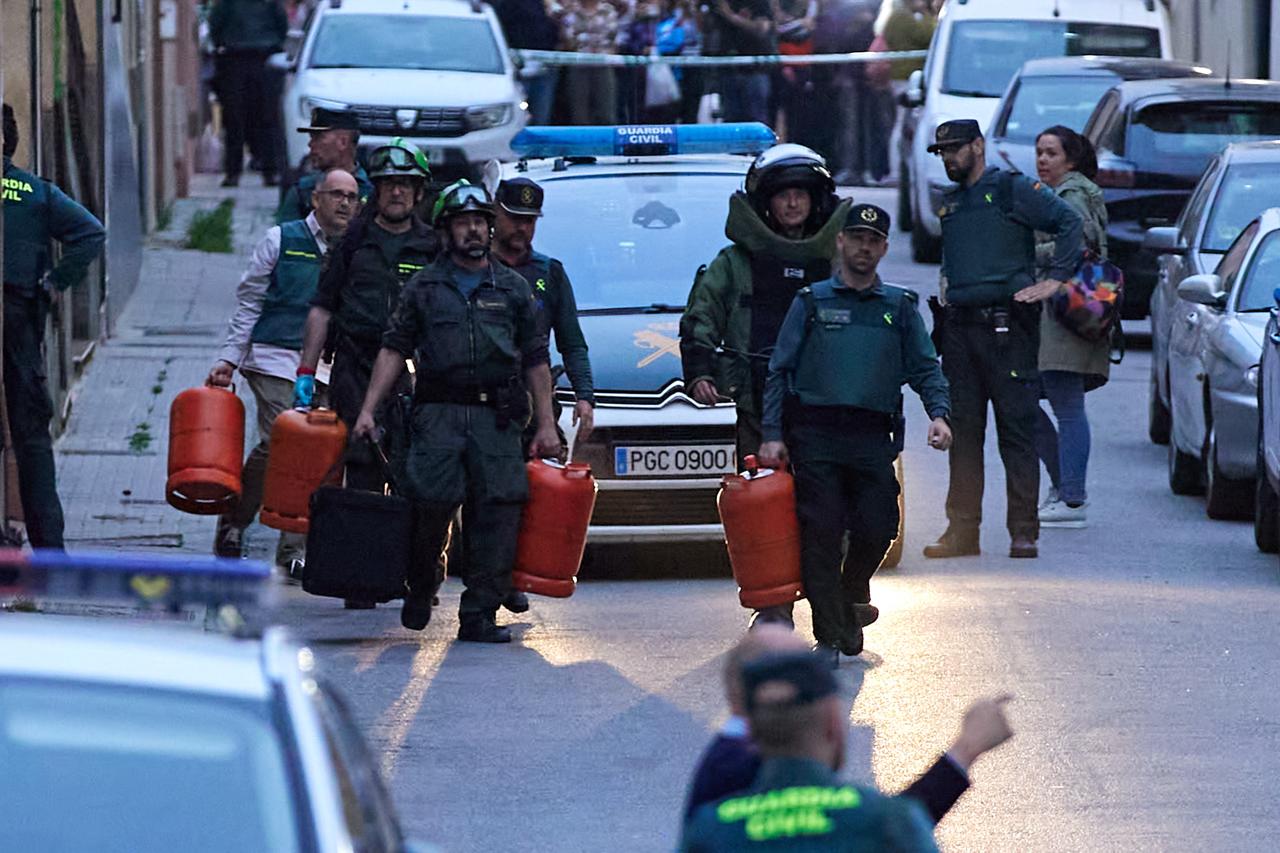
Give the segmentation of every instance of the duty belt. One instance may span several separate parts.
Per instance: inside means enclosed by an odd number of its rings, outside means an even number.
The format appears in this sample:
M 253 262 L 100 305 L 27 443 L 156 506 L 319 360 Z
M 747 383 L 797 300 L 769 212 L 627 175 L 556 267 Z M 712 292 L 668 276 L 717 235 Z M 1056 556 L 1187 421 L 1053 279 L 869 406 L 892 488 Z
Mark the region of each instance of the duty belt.
M 500 387 L 481 387 L 477 386 L 463 387 L 442 386 L 437 384 L 419 383 L 415 395 L 415 402 L 424 403 L 443 403 L 497 407 L 505 395 Z
M 791 414 L 791 425 L 796 426 L 815 426 L 833 428 L 855 432 L 872 432 L 880 434 L 888 434 L 894 429 L 894 415 L 857 407 L 804 405 L 797 402 Z
M 946 305 L 945 309 L 947 318 L 963 324 L 971 324 L 993 326 L 1002 312 L 1007 319 L 1010 309 L 1008 305 L 984 306 L 968 306 Z

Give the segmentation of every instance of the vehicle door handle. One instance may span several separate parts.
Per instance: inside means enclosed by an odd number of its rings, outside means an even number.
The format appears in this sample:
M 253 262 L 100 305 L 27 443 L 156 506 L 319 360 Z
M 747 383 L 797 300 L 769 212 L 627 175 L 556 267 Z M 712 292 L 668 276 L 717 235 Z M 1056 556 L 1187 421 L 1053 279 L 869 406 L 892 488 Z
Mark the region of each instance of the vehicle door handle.
M 1187 314 L 1185 319 L 1188 326 L 1194 326 L 1198 324 L 1198 314 L 1193 312 L 1188 314 Z
M 1274 332 L 1269 335 L 1270 340 L 1273 344 L 1280 345 L 1280 333 Z

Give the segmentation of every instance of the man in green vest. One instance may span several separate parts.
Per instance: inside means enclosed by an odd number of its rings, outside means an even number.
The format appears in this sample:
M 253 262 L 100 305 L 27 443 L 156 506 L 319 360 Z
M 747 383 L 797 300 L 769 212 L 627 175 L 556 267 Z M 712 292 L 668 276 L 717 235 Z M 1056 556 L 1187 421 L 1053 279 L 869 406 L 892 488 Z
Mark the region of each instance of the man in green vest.
M 3 322 L 4 354 L 3 376 L 8 422 L 28 540 L 36 548 L 63 548 L 64 515 L 56 488 L 56 473 L 49 426 L 54 411 L 47 385 L 43 339 L 52 296 L 82 282 L 88 267 L 101 253 L 106 233 L 96 216 L 62 192 L 56 185 L 14 165 L 11 160 L 20 139 L 13 108 L 3 105 L 4 318 Z M 57 263 L 53 264 L 52 241 L 60 243 L 63 252 Z
M 1038 356 L 1041 301 L 1056 292 L 1080 265 L 1083 248 L 1083 224 L 1080 216 L 1048 187 L 1024 175 L 986 166 L 985 143 L 977 120 L 963 119 L 941 123 L 929 151 L 941 156 L 948 176 L 958 186 L 944 194 L 939 212 L 943 241 L 943 365 L 951 390 L 955 448 L 951 454 L 946 531 L 923 551 L 927 558 L 979 555 L 984 475 L 984 451 L 988 406 L 994 407 L 1000 454 L 1006 470 L 1007 526 L 1011 539 L 1009 557 L 1037 558 L 1039 463 L 1034 441 L 1039 408 Z M 1034 284 L 1036 231 L 1051 235 L 1055 249 L 1047 280 Z
M 271 429 L 276 417 L 292 405 L 294 381 L 300 361 L 304 323 L 318 284 L 324 256 L 341 238 L 358 206 L 358 189 L 354 178 L 345 170 L 333 169 L 323 175 L 313 191 L 315 207 L 305 218 L 270 227 L 255 249 L 237 290 L 237 306 L 218 357 L 206 380 L 211 386 L 230 386 L 235 370 L 239 369 L 255 399 L 259 440 L 243 463 L 241 499 L 235 509 L 219 517 L 213 553 L 226 557 L 242 557 L 244 531 L 253 521 L 261 505 Z M 296 575 L 304 551 L 305 537 L 282 531 L 276 551 L 276 564 Z
M 372 192 L 372 185 L 364 168 L 357 162 L 356 155 L 359 133 L 358 117 L 353 113 L 317 107 L 312 110 L 311 125 L 296 130 L 310 134 L 308 156 L 304 161 L 309 170 L 285 191 L 276 214 L 276 224 L 305 218 L 312 209 L 312 197 L 317 181 L 329 170 L 342 169 L 353 175 L 359 186 L 359 203 L 363 206 Z
M 742 677 L 750 734 L 763 759 L 751 788 L 698 808 L 685 824 L 679 848 L 682 853 L 738 853 L 742 851 L 900 851 L 906 853 L 937 851 L 931 824 L 921 803 L 910 797 L 889 797 L 873 788 L 848 784 L 837 776 L 844 763 L 848 728 L 848 703 L 841 701 L 839 685 L 825 663 L 805 651 L 766 655 L 743 666 Z
M 836 239 L 852 202 L 835 197 L 835 185 L 822 157 L 804 146 L 782 143 L 763 152 L 749 168 L 744 190 L 732 194 L 724 233 L 733 242 L 698 272 L 680 322 L 680 345 L 686 391 L 699 405 L 714 406 L 732 399 L 737 409 L 736 449 L 739 468 L 747 456 L 756 454 L 761 442 L 760 410 L 769 358 L 783 319 L 798 289 L 829 276 Z M 761 610 L 752 620 L 791 622 L 791 606 Z
M 294 404 L 310 405 L 322 352 L 328 349 L 334 353 L 328 396 L 334 409 L 351 430 L 359 415 L 382 339 L 405 282 L 435 259 L 438 252 L 437 235 L 414 212 L 423 198 L 430 175 L 424 155 L 411 145 L 401 143 L 375 148 L 368 157 L 369 172 L 375 188 L 370 204 L 354 219 L 339 245 L 330 255 L 306 319 L 302 354 L 295 381 Z M 382 447 L 396 469 L 403 464 L 407 448 L 407 429 L 403 403 L 413 391 L 410 377 L 402 374 L 394 392 L 377 411 Z M 365 442 L 352 441 L 347 453 L 346 486 L 381 493 L 388 485 L 385 467 Z M 347 607 L 354 609 L 373 607 L 372 603 L 348 600 Z
M 816 651 L 834 668 L 841 652 L 854 657 L 863 650 L 863 626 L 871 624 L 879 613 L 870 603 L 869 582 L 898 530 L 898 483 L 893 470 L 903 423 L 898 419 L 904 382 L 920 395 L 929 419 L 928 444 L 942 451 L 951 445 L 948 386 L 919 312 L 916 293 L 882 282 L 876 269 L 888 250 L 890 215 L 875 205 L 861 204 L 850 209 L 837 240 L 837 274 L 800 291 L 787 312 L 771 359 L 764 400 L 762 464 L 782 468 L 790 458 L 795 474 L 796 508 L 801 525 L 801 567 L 805 590 L 812 612 Z

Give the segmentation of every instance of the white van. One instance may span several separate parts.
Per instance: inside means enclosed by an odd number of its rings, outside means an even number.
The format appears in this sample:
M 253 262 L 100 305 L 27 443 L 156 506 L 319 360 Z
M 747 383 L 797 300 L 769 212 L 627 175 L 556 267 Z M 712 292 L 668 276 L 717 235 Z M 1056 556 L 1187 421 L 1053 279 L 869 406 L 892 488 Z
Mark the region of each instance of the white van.
M 938 125 L 951 119 L 975 118 L 985 130 L 1010 79 L 1027 60 L 1046 57 L 1097 55 L 1170 58 L 1172 53 L 1167 9 L 1155 0 L 949 0 L 943 8 L 924 69 L 909 77 L 902 104 L 910 109 L 904 121 L 899 208 L 903 226 L 911 229 L 913 256 L 917 262 L 936 262 L 940 256 L 940 222 L 937 214 L 941 193 L 951 185 L 938 158 L 926 152 Z

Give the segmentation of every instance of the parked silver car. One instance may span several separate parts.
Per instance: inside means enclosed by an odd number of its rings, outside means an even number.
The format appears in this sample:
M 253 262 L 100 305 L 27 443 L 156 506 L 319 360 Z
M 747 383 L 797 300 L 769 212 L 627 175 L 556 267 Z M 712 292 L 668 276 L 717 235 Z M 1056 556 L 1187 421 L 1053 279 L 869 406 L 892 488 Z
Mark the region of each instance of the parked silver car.
M 1208 515 L 1213 518 L 1242 518 L 1252 514 L 1257 452 L 1257 390 L 1264 329 L 1274 300 L 1272 294 L 1280 277 L 1280 207 L 1273 207 L 1249 224 L 1227 251 L 1213 273 L 1190 276 L 1179 283 L 1170 331 L 1168 359 L 1171 396 L 1171 439 L 1169 447 L 1169 483 L 1174 493 L 1189 494 L 1204 490 Z
M 1149 228 L 1144 239 L 1144 250 L 1158 255 L 1158 275 L 1150 306 L 1152 346 L 1148 432 L 1153 443 L 1166 444 L 1169 440 L 1169 397 L 1168 349 L 1172 325 L 1179 314 L 1175 310 L 1178 285 L 1188 277 L 1212 272 L 1241 231 L 1265 209 L 1280 204 L 1280 141 L 1230 144 L 1210 162 L 1175 226 Z
M 1270 318 L 1265 330 L 1259 371 L 1257 464 L 1254 515 L 1255 541 L 1259 549 L 1266 553 L 1280 552 L 1280 280 L 1273 294 L 1275 302 L 1270 311 Z

